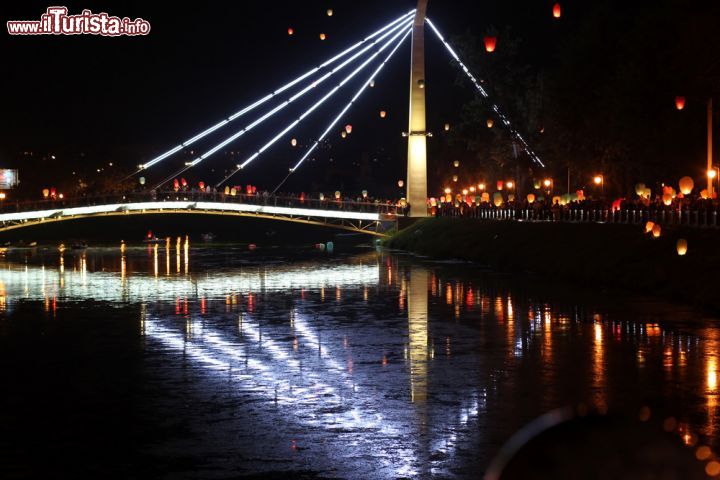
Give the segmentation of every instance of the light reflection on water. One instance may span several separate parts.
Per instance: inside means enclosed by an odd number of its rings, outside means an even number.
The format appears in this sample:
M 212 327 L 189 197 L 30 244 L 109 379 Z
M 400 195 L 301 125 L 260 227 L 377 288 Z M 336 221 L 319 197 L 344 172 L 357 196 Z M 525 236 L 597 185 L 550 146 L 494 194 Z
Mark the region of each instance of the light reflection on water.
M 281 469 L 313 469 L 349 477 L 443 476 L 466 476 L 485 467 L 502 442 L 534 417 L 559 406 L 582 402 L 601 411 L 635 409 L 648 402 L 677 415 L 681 427 L 710 441 L 717 436 L 719 337 L 714 320 L 695 321 L 695 313 L 631 299 L 598 308 L 593 297 L 576 300 L 525 282 L 484 274 L 471 265 L 424 264 L 404 257 L 373 252 L 349 257 L 312 257 L 297 262 L 282 252 L 254 256 L 239 248 L 192 248 L 185 237 L 145 247 L 44 254 L 29 260 L 9 259 L 0 264 L 0 315 L 3 320 L 32 305 L 40 305 L 48 317 L 72 321 L 73 312 L 91 305 L 98 315 L 119 305 L 139 305 L 138 332 L 144 343 L 146 366 L 161 381 L 168 381 L 167 398 L 212 398 L 218 394 L 243 401 L 239 407 L 222 403 L 214 414 L 190 415 L 189 427 L 210 444 L 234 451 L 236 463 L 249 471 L 261 471 L 288 460 Z M 163 445 L 164 454 L 188 450 L 182 437 Z M 216 432 L 208 433 L 208 415 L 224 419 Z M 178 376 L 179 367 L 191 369 L 195 374 Z M 204 462 L 214 463 L 211 453 L 203 453 Z M 162 414 L 177 414 L 171 403 Z

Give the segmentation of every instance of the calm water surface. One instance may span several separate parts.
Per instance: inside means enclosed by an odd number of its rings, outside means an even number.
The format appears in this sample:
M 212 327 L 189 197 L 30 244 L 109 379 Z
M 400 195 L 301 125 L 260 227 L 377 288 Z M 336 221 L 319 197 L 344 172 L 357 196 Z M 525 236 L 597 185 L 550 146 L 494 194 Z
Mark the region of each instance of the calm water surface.
M 329 478 L 477 478 L 510 435 L 539 415 L 557 407 L 582 404 L 599 411 L 636 412 L 643 405 L 676 418 L 687 439 L 713 443 L 718 433 L 718 355 L 720 344 L 717 321 L 692 310 L 643 299 L 542 284 L 536 280 L 492 274 L 472 264 L 434 262 L 394 253 L 358 250 L 330 255 L 304 250 L 259 249 L 253 252 L 242 246 L 191 245 L 176 240 L 156 247 L 114 247 L 58 252 L 57 248 L 7 254 L 0 262 L 0 471 L 5 478 L 32 476 L 96 476 L 100 478 L 229 478 L 272 472 L 285 479 L 302 472 Z

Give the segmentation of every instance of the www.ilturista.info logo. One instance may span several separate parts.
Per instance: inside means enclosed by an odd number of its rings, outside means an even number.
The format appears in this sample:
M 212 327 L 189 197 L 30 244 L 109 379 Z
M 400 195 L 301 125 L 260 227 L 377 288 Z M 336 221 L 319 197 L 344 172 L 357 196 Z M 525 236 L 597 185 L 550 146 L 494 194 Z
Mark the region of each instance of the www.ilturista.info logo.
M 108 36 L 125 36 L 148 35 L 151 28 L 149 22 L 141 18 L 133 19 L 111 16 L 104 12 L 96 14 L 85 8 L 80 15 L 68 15 L 67 7 L 48 7 L 46 13 L 42 15 L 40 20 L 29 21 L 7 21 L 7 27 L 9 35 L 78 35 L 82 34 Z

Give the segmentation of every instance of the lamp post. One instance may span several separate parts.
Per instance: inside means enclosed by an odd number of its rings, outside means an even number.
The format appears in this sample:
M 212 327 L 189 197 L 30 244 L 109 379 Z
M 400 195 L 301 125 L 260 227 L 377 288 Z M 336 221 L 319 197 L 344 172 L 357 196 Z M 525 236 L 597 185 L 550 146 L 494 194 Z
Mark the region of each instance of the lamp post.
M 603 198 L 604 196 L 604 175 L 601 174 L 594 176 L 593 181 L 596 186 L 600 186 L 601 190 L 601 194 Z
M 713 171 L 713 99 L 708 97 L 707 104 L 707 172 Z M 676 97 L 676 108 L 680 111 L 684 110 L 686 102 L 685 97 Z M 707 190 L 709 198 L 713 198 L 714 195 L 713 182 L 708 173 L 708 179 Z

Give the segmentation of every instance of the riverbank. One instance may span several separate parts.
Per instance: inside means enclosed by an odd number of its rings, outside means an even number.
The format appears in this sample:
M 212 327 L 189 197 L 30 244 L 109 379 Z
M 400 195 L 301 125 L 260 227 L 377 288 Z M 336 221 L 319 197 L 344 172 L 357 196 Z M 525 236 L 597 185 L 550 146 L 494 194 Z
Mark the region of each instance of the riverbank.
M 665 227 L 659 239 L 645 233 L 642 226 L 606 224 L 554 223 L 526 223 L 444 218 L 430 218 L 421 220 L 397 233 L 385 242 L 386 246 L 437 258 L 452 258 L 473 261 L 504 272 L 531 272 L 557 280 L 605 288 L 617 288 L 661 296 L 669 300 L 681 301 L 720 311 L 717 276 L 720 266 L 720 231 L 709 229 Z M 681 237 L 688 241 L 688 250 L 685 256 L 677 255 L 676 244 Z

